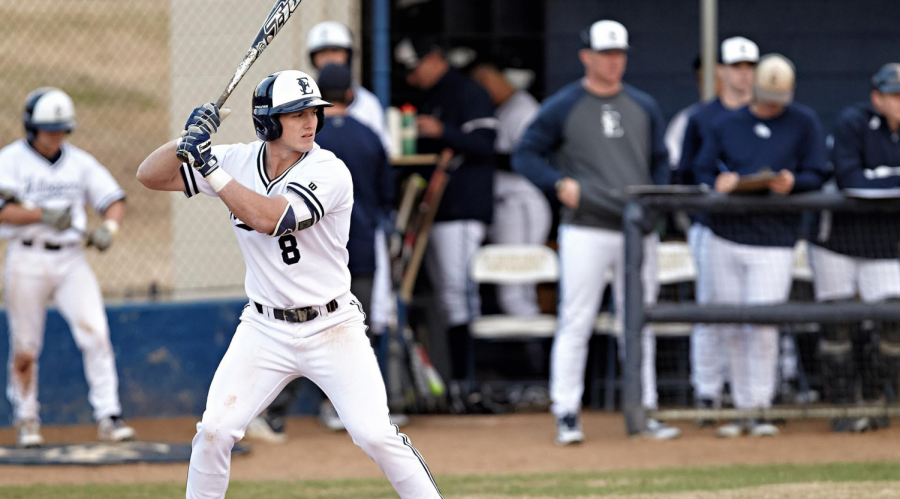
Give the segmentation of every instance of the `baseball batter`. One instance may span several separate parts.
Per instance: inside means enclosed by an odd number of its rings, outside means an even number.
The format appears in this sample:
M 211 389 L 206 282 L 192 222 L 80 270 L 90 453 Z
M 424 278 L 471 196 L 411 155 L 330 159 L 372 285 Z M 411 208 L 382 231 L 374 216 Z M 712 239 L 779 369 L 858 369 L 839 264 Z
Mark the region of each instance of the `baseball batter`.
M 125 194 L 107 170 L 90 154 L 66 142 L 66 137 L 76 126 L 73 101 L 64 91 L 44 86 L 27 95 L 24 114 L 25 137 L 0 150 L 0 189 L 13 193 L 19 202 L 0 202 L 0 235 L 9 240 L 4 277 L 10 338 L 10 350 L 7 395 L 13 407 L 19 446 L 36 447 L 41 445 L 38 393 L 38 359 L 42 350 L 47 302 L 52 299 L 65 319 L 83 356 L 84 369 L 89 388 L 88 398 L 99 426 L 98 437 L 106 442 L 133 439 L 136 433 L 122 421 L 114 354 L 110 341 L 107 319 L 98 283 L 85 257 L 82 240 L 86 230 L 85 204 L 89 204 L 104 216 L 104 225 L 87 235 L 88 243 L 102 251 L 109 248 L 125 213 Z
M 557 420 L 557 444 L 564 445 L 582 442 L 584 438 L 579 415 L 584 388 L 584 379 L 589 343 L 607 282 L 606 272 L 614 273 L 613 286 L 616 306 L 622 307 L 624 294 L 624 276 L 622 220 L 623 201 L 611 197 L 610 193 L 630 185 L 667 184 L 670 171 L 663 136 L 663 119 L 654 98 L 622 82 L 627 59 L 628 41 L 626 28 L 617 21 L 603 20 L 593 24 L 583 37 L 584 47 L 579 53 L 586 78 L 570 84 L 545 101 L 537 118 L 526 132 L 513 156 L 513 167 L 545 191 L 554 191 L 564 206 L 559 234 L 559 252 L 561 268 L 559 322 L 551 353 L 551 409 Z M 655 337 L 648 326 L 642 333 L 643 363 L 642 367 L 643 405 L 648 408 L 656 408 Z M 645 264 L 642 270 L 646 300 L 653 304 L 657 299 L 656 235 L 645 237 Z M 645 432 L 654 438 L 667 439 L 678 437 L 680 430 L 650 419 Z
M 316 133 L 323 127 L 325 101 L 311 76 L 293 69 L 273 74 L 260 81 L 253 95 L 253 118 L 259 142 L 211 147 L 211 138 L 220 124 L 219 110 L 211 103 L 193 110 L 182 138 L 159 147 L 141 164 L 137 178 L 151 190 L 184 191 L 189 198 L 199 193 L 221 198 L 231 212 L 230 219 L 247 265 L 245 287 L 249 300 L 231 343 L 212 380 L 205 411 L 194 439 L 186 493 L 187 499 L 224 498 L 229 478 L 231 449 L 251 422 L 291 380 L 305 375 L 329 396 L 355 443 L 377 463 L 402 498 L 442 498 L 420 453 L 389 419 L 386 392 L 376 359 L 365 333 L 364 312 L 350 290 L 347 246 L 354 192 L 350 174 L 343 162 L 314 142 Z M 185 165 L 175 154 L 187 159 Z
M 766 166 L 778 174 L 767 182 L 768 189 L 781 195 L 820 189 L 827 173 L 821 125 L 812 109 L 792 102 L 794 89 L 794 71 L 792 63 L 782 56 L 774 54 L 761 58 L 755 73 L 754 98 L 750 105 L 713 120 L 710 134 L 697 157 L 694 171 L 699 182 L 714 186 L 718 192 L 729 193 L 735 189 L 741 177 L 757 173 Z M 710 234 L 707 242 L 711 287 L 710 303 L 750 306 L 782 303 L 788 299 L 792 281 L 793 248 L 799 236 L 800 216 L 786 214 L 745 216 L 712 214 L 709 219 Z M 778 354 L 778 327 L 769 325 L 725 325 L 724 330 L 728 351 L 734 402 L 738 409 L 766 409 L 772 406 L 775 391 Z M 755 436 L 775 436 L 779 431 L 770 421 L 732 421 L 717 430 L 719 437 L 736 437 L 745 432 Z

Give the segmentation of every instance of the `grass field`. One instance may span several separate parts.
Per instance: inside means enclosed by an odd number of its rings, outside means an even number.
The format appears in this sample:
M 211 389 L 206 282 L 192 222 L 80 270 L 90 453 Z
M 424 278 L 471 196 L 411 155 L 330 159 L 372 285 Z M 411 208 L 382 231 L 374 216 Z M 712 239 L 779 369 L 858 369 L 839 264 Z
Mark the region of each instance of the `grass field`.
M 833 464 L 742 466 L 542 474 L 438 477 L 437 481 L 446 498 L 607 498 L 614 497 L 674 499 L 723 497 L 734 498 L 786 499 L 891 498 L 900 497 L 900 462 Z M 283 482 L 233 482 L 229 490 L 228 499 L 309 498 L 386 498 L 397 497 L 385 479 L 356 479 L 348 480 Z M 114 499 L 173 498 L 184 497 L 183 484 L 136 484 L 115 485 L 76 485 L 12 487 L 0 487 L 0 497 L 7 499 L 39 498 L 44 499 Z

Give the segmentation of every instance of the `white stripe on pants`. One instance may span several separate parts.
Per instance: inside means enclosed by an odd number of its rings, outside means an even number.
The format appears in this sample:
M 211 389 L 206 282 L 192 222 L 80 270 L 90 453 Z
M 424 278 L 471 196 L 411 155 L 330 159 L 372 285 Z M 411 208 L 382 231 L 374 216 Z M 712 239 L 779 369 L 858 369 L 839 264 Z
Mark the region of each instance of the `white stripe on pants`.
M 569 225 L 562 225 L 559 230 L 559 252 L 561 268 L 559 322 L 551 353 L 551 375 L 550 386 L 552 403 L 551 412 L 558 417 L 579 411 L 584 390 L 584 380 L 589 341 L 592 335 L 603 293 L 608 281 L 607 273 L 611 271 L 614 277 L 613 287 L 616 307 L 621 311 L 624 306 L 624 236 L 618 231 Z M 655 409 L 657 402 L 655 363 L 655 337 L 649 325 L 642 331 L 642 372 L 643 406 Z M 644 239 L 644 265 L 642 270 L 645 303 L 652 304 L 656 302 L 658 290 L 657 274 L 657 238 L 654 234 Z M 620 336 L 620 347 L 625 346 Z
M 480 315 L 480 300 L 477 286 L 470 280 L 469 273 L 470 263 L 485 237 L 485 223 L 472 220 L 463 220 L 435 223 L 432 228 L 425 263 L 446 327 L 452 327 L 467 324 Z
M 694 327 L 690 340 L 691 380 L 696 399 L 710 399 L 714 401 L 720 400 L 728 368 L 727 353 L 722 325 L 697 323 Z M 707 226 L 695 223 L 690 228 L 687 235 L 688 243 L 694 257 L 697 274 L 695 282 L 695 298 L 697 304 L 702 305 L 709 303 L 712 285 L 708 249 L 708 241 L 712 232 Z
M 712 291 L 711 304 L 756 306 L 783 303 L 788 299 L 792 281 L 793 247 L 770 247 L 739 244 L 711 234 L 708 241 L 709 261 L 712 280 Z M 777 372 L 779 336 L 777 326 L 741 325 L 730 324 L 725 326 L 735 407 L 740 409 L 767 408 L 771 407 L 775 391 Z
M 494 217 L 489 236 L 492 243 L 501 244 L 545 244 L 552 224 L 552 213 L 546 197 L 529 181 L 520 175 L 505 171 L 496 171 L 494 182 Z M 497 299 L 504 314 L 518 316 L 539 315 L 540 311 L 537 300 L 536 285 L 503 285 L 497 287 Z

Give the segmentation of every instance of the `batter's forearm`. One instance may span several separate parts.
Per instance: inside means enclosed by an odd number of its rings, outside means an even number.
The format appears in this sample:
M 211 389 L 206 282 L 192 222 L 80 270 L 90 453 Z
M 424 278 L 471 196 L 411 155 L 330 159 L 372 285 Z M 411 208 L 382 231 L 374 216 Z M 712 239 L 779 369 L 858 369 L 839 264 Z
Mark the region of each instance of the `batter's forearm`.
M 176 155 L 177 145 L 177 140 L 173 140 L 161 146 L 149 155 L 140 165 L 137 174 L 137 179 L 146 187 L 154 190 L 167 191 L 184 191 L 184 185 L 179 172 L 182 162 Z
M 0 222 L 9 223 L 15 225 L 26 225 L 41 222 L 42 212 L 41 208 L 27 208 L 17 203 L 6 203 L 0 211 Z
M 233 215 L 258 232 L 266 234 L 273 233 L 287 205 L 287 199 L 279 195 L 270 198 L 254 192 L 235 181 L 230 181 L 223 189 L 219 191 L 218 195 L 230 210 Z

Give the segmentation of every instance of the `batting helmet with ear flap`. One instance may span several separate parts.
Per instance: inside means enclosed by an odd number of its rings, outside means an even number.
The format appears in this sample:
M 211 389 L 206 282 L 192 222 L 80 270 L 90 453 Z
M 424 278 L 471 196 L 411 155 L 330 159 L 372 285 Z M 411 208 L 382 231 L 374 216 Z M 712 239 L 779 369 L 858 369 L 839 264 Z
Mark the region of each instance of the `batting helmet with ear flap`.
M 66 93 L 59 89 L 51 87 L 42 87 L 33 91 L 26 97 L 25 108 L 23 115 L 23 122 L 28 139 L 32 140 L 38 130 L 72 132 L 76 126 L 74 105 L 71 99 Z
M 252 115 L 257 135 L 263 141 L 275 141 L 281 136 L 283 131 L 278 115 L 295 112 L 310 108 L 317 107 L 316 114 L 318 119 L 316 133 L 320 132 L 324 124 L 324 107 L 332 107 L 331 103 L 323 100 L 318 86 L 311 76 L 303 72 L 294 70 L 286 70 L 269 75 L 258 84 L 254 92 L 252 100 Z

